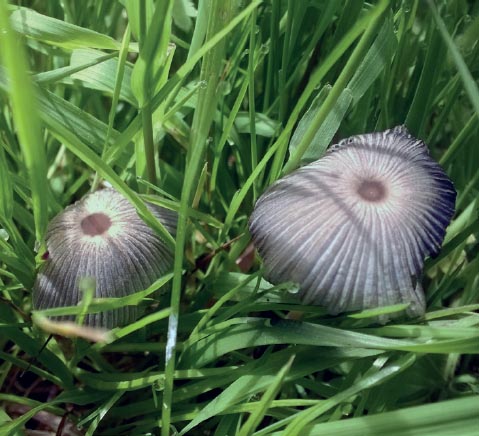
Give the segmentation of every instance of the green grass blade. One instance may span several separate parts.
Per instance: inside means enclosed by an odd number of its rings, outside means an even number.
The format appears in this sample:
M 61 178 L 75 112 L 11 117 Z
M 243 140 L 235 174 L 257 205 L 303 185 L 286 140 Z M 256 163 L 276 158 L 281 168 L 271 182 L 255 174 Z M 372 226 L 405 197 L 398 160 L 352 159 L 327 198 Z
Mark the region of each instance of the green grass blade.
M 449 34 L 445 25 L 439 14 L 435 5 L 432 0 L 428 0 L 428 4 L 430 8 L 439 31 L 450 53 L 463 82 L 466 92 L 477 115 L 479 116 L 479 90 L 477 85 L 462 56 L 450 35 Z
M 162 435 L 167 436 L 169 432 L 175 362 L 175 355 L 182 275 L 182 266 L 187 233 L 187 213 L 195 191 L 200 169 L 203 165 L 204 155 L 208 134 L 215 110 L 217 99 L 217 88 L 219 81 L 225 44 L 224 40 L 205 55 L 199 80 L 206 80 L 207 86 L 199 90 L 198 103 L 193 120 L 189 152 L 187 159 L 187 164 L 181 198 L 177 232 L 177 242 L 175 254 L 173 285 L 171 300 L 171 308 L 172 312 L 169 319 L 168 338 L 165 361 L 165 389 L 162 407 Z M 233 14 L 232 5 L 226 4 L 214 0 L 211 4 L 211 14 L 208 22 L 207 39 L 211 38 L 227 24 Z
M 320 434 L 324 436 L 362 436 L 366 434 L 370 436 L 381 436 L 386 434 L 390 436 L 402 436 L 406 434 L 410 436 L 447 436 L 452 435 L 475 436 L 479 425 L 479 417 L 477 411 L 479 407 L 479 400 L 477 396 L 468 396 L 468 397 L 401 409 L 396 411 L 382 413 L 375 415 L 332 422 L 317 424 L 304 429 L 304 435 L 311 435 Z
M 11 19 L 13 28 L 26 36 L 49 44 L 69 49 L 84 48 L 92 48 L 118 50 L 120 46 L 118 42 L 106 35 L 50 17 L 40 14 L 28 8 L 15 8 L 11 15 Z
M 35 233 L 37 241 L 42 245 L 48 221 L 48 201 L 47 197 L 48 187 L 46 175 L 47 169 L 45 154 L 45 147 L 42 141 L 42 134 L 34 97 L 35 93 L 30 77 L 27 72 L 29 68 L 25 56 L 25 52 L 20 40 L 10 26 L 6 3 L 2 0 L 0 4 L 0 54 L 9 76 L 10 85 L 9 90 L 12 104 L 13 116 L 29 179 L 32 199 L 32 205 L 35 222 Z
M 298 436 L 304 433 L 304 428 L 312 421 L 320 416 L 331 408 L 346 400 L 350 397 L 366 389 L 370 389 L 376 385 L 395 376 L 409 367 L 414 363 L 416 358 L 414 354 L 406 355 L 390 363 L 386 366 L 375 373 L 365 377 L 353 385 L 336 396 L 331 398 L 325 402 L 300 412 L 297 415 L 285 429 L 286 433 L 292 436 Z
M 3 145 L 0 141 L 0 222 L 3 223 L 7 222 L 11 220 L 13 215 L 13 186 L 11 177 L 10 172 L 7 165 L 6 158 L 3 148 Z
M 343 70 L 326 98 L 324 103 L 311 124 L 295 151 L 290 157 L 283 170 L 283 174 L 287 174 L 297 167 L 303 155 L 314 138 L 316 132 L 330 112 L 357 68 L 364 57 L 368 48 L 385 13 L 388 3 L 387 1 L 380 1 L 372 13 L 372 17 L 369 25 Z
M 330 327 L 323 325 L 308 323 L 302 323 L 283 320 L 270 327 L 262 319 L 239 318 L 236 325 L 232 325 L 231 319 L 227 324 L 229 328 L 226 334 L 221 328 L 221 324 L 215 326 L 208 336 L 188 346 L 182 353 L 182 362 L 200 367 L 207 364 L 232 351 L 252 347 L 285 343 L 332 347 L 353 347 L 376 350 L 395 350 L 436 353 L 444 354 L 456 352 L 479 354 L 479 338 L 470 332 L 465 334 L 460 329 L 454 339 L 445 339 L 430 333 L 425 333 L 423 338 L 415 339 L 411 332 L 408 339 L 401 340 Z M 451 335 L 454 331 L 451 326 Z M 215 346 L 211 346 L 214 342 Z
M 121 62 L 117 59 L 109 59 L 95 65 L 95 60 L 101 60 L 105 55 L 105 53 L 94 49 L 75 49 L 72 54 L 70 64 L 72 70 L 83 65 L 94 64 L 88 68 L 84 68 L 79 71 L 72 71 L 71 77 L 71 83 L 78 84 L 78 80 L 82 82 L 83 86 L 106 92 L 113 95 L 118 85 L 118 98 L 135 106 L 136 100 L 130 87 L 132 69 L 131 64 L 124 63 L 126 61 Z M 117 85 L 118 72 L 120 67 L 123 75 Z M 127 52 L 127 46 L 123 45 L 123 57 Z M 68 85 L 70 81 L 65 80 Z
M 257 428 L 264 416 L 267 410 L 278 393 L 284 380 L 292 365 L 294 360 L 294 356 L 291 356 L 287 363 L 282 367 L 271 384 L 265 392 L 254 411 L 242 427 L 238 433 L 238 436 L 247 436 L 253 433 L 253 431 Z

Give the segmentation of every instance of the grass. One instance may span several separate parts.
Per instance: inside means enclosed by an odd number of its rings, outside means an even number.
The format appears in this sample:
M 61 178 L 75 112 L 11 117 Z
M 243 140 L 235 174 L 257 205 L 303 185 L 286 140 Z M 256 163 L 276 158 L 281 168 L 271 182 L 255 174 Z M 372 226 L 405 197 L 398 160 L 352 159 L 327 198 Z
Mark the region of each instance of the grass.
M 479 425 L 479 246 L 478 241 L 479 141 L 479 9 L 474 2 L 461 1 L 275 1 L 168 0 L 82 1 L 63 0 L 10 2 L 0 0 L 0 434 L 22 435 L 26 429 L 56 431 L 60 434 L 115 435 L 179 434 L 244 435 L 309 434 L 474 435 Z M 249 257 L 248 218 L 259 195 L 275 180 L 300 165 L 321 157 L 330 143 L 354 134 L 381 130 L 405 123 L 412 134 L 427 141 L 432 154 L 444 167 L 458 190 L 457 210 L 439 257 L 427 260 L 423 281 L 428 303 L 426 317 L 378 326 L 373 317 L 397 307 L 330 316 L 321 308 L 301 305 L 288 285 L 272 286 L 261 277 L 261 260 Z M 47 220 L 105 180 L 117 189 L 175 250 L 175 269 L 148 289 L 123 299 L 95 300 L 90 305 L 35 313 L 32 322 L 31 289 L 42 252 Z M 63 312 L 79 314 L 143 301 L 158 308 L 130 325 L 116 329 L 98 343 L 50 335 L 41 328 L 43 315 Z M 145 199 L 179 212 L 178 233 L 174 240 L 145 207 Z M 157 297 L 154 290 L 168 282 L 172 291 Z M 302 322 L 287 319 L 289 311 L 303 312 Z

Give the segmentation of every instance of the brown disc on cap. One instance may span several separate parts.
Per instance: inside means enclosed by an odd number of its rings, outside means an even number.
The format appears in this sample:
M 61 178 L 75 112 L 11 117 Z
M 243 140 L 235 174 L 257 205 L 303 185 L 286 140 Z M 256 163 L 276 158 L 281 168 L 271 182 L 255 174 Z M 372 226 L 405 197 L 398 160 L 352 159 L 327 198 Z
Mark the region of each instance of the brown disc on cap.
M 106 214 L 102 213 L 95 213 L 86 216 L 81 222 L 81 226 L 82 230 L 85 235 L 93 236 L 100 235 L 107 231 L 111 225 L 111 220 Z
M 376 180 L 363 180 L 359 185 L 357 191 L 361 198 L 366 201 L 373 202 L 378 202 L 384 200 L 386 197 L 386 189 L 385 184 L 381 182 Z

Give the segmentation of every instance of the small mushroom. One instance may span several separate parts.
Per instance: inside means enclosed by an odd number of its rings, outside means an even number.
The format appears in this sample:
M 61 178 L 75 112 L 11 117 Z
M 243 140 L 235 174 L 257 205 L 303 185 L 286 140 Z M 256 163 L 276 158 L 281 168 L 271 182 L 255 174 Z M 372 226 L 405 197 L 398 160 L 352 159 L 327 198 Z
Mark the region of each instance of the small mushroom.
M 271 185 L 257 202 L 250 220 L 250 230 L 254 243 L 263 259 L 266 278 L 276 284 L 289 281 L 297 283 L 300 288 L 299 294 L 304 304 L 324 305 L 331 314 L 405 303 L 409 304 L 406 313 L 411 317 L 424 315 L 425 299 L 420 280 L 425 256 L 435 256 L 440 249 L 447 227 L 454 213 L 456 193 L 452 183 L 443 170 L 429 155 L 427 147 L 423 142 L 411 136 L 403 125 L 384 132 L 359 135 L 348 138 L 331 147 L 324 157 L 299 169 Z M 385 314 L 379 321 L 384 322 L 390 318 Z
M 135 209 L 123 196 L 113 189 L 107 188 L 90 194 L 74 204 L 69 206 L 49 223 L 46 236 L 47 254 L 45 262 L 40 269 L 33 288 L 33 305 L 35 309 L 43 309 L 75 305 L 81 300 L 82 296 L 79 285 L 81 279 L 89 277 L 95 280 L 96 298 L 123 297 L 146 288 L 172 268 L 173 262 L 173 253 L 164 242 L 138 215 Z M 129 323 L 138 317 L 138 307 L 126 306 L 119 309 L 87 315 L 84 323 L 89 326 L 111 328 Z M 176 213 L 153 205 L 148 205 L 149 209 L 162 223 L 172 235 L 176 230 Z M 58 317 L 57 320 L 71 319 L 71 317 Z

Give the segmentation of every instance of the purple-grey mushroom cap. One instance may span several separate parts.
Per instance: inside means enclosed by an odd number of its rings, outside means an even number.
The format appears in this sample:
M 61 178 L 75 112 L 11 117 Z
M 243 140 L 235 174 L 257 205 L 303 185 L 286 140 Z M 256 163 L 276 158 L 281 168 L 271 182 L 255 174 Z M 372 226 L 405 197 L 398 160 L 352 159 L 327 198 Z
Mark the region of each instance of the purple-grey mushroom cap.
M 263 261 L 266 278 L 276 284 L 290 281 L 299 284 L 302 303 L 325 306 L 331 314 L 408 303 L 406 314 L 411 317 L 422 316 L 425 310 L 425 298 L 420 281 L 425 257 L 436 255 L 441 247 L 447 227 L 454 213 L 456 193 L 453 184 L 438 163 L 431 159 L 426 144 L 411 136 L 403 125 L 387 131 L 350 137 L 331 147 L 324 157 L 295 171 L 271 185 L 259 199 L 250 219 L 250 231 L 255 245 Z M 396 315 L 382 315 L 380 321 L 384 322 Z
M 89 277 L 95 279 L 95 298 L 123 297 L 147 288 L 155 281 L 172 269 L 174 253 L 166 244 L 138 215 L 134 207 L 123 196 L 113 189 L 107 188 L 90 194 L 74 204 L 69 206 L 49 223 L 46 236 L 47 258 L 40 268 L 33 289 L 33 308 L 41 310 L 55 307 L 74 306 L 83 298 L 79 286 L 81 279 Z M 132 322 L 140 315 L 137 306 L 126 306 L 118 309 L 87 315 L 84 322 L 88 326 L 111 328 Z M 176 213 L 163 208 L 148 204 L 149 209 L 173 236 L 176 231 Z M 54 320 L 72 319 L 72 317 L 55 317 Z

